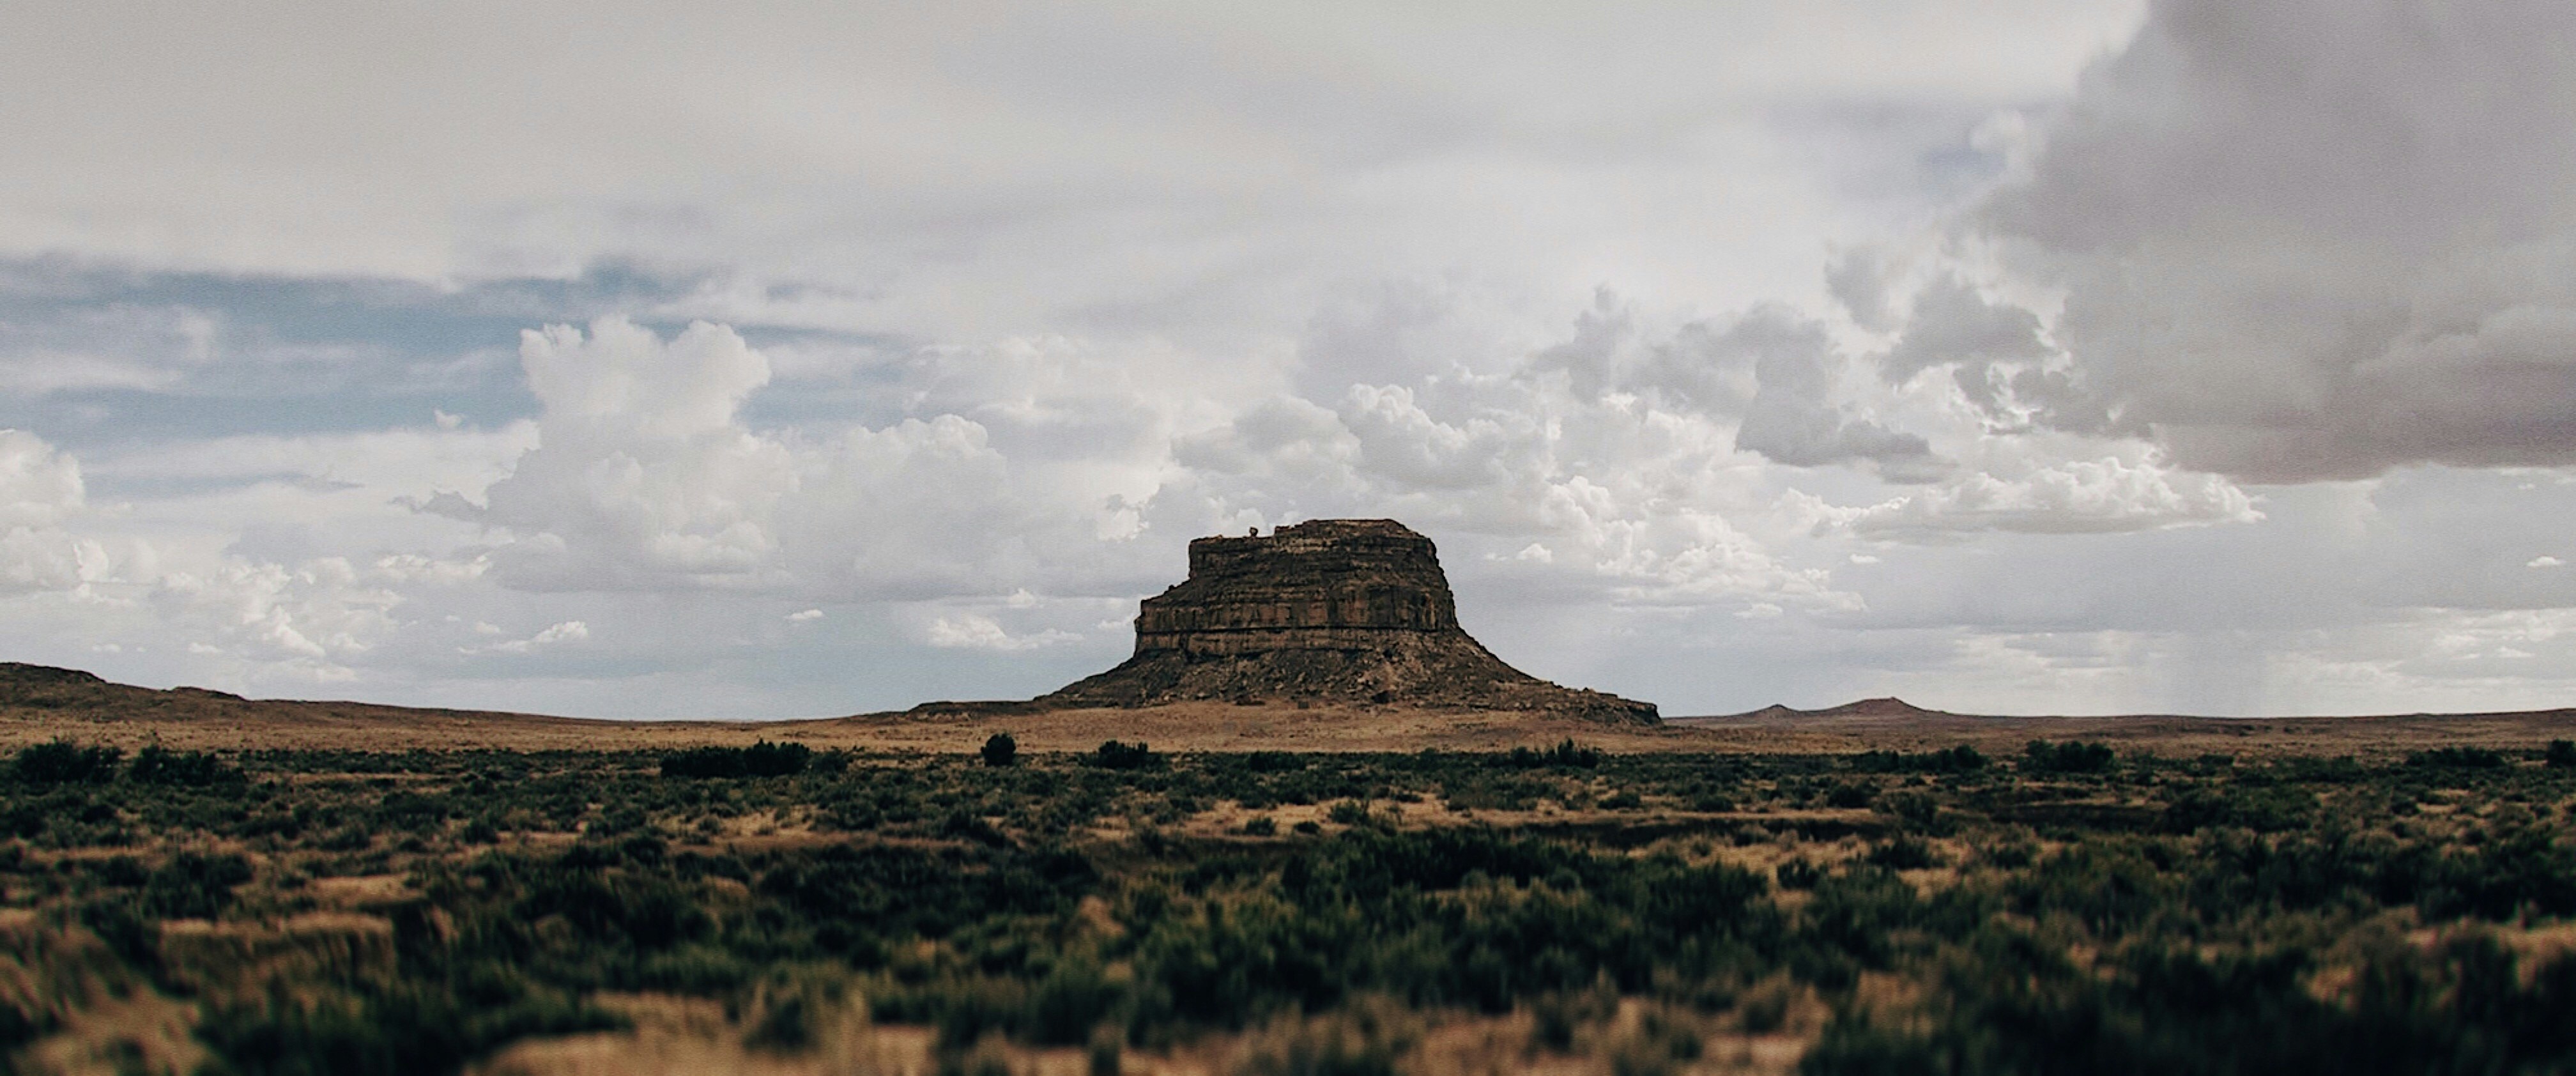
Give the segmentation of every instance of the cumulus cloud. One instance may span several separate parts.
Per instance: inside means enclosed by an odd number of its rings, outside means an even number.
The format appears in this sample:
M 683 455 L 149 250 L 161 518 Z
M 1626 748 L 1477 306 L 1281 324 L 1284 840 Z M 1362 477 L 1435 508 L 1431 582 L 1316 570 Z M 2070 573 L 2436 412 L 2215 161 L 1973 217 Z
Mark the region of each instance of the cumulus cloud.
M 2053 334 L 2071 355 L 2075 377 L 2126 428 L 2152 432 L 2180 466 L 2279 481 L 2366 476 L 2409 463 L 2566 464 L 2576 455 L 2576 159 L 2576 8 L 2544 0 L 2459 5 L 2429 0 L 2361 4 L 2309 0 L 2248 6 L 2219 0 L 2158 0 L 2135 39 L 2086 73 L 2073 100 L 2045 126 L 2025 178 L 1997 190 L 1973 224 L 2022 269 L 2065 296 Z
M 418 503 L 422 510 L 468 519 L 503 532 L 508 539 L 491 553 L 497 580 L 537 590 L 724 588 L 842 597 L 923 597 L 990 592 L 1033 563 L 1031 545 L 1077 546 L 1094 541 L 1091 511 L 1011 465 L 984 424 L 950 412 L 817 437 L 753 430 L 740 418 L 744 400 L 771 378 L 766 358 L 729 328 L 697 322 L 669 340 L 624 319 L 595 321 L 588 333 L 563 325 L 525 334 L 521 349 L 531 388 L 542 405 L 536 446 L 524 452 L 479 504 L 451 491 Z
M 1884 331 L 1894 328 L 1896 323 L 1891 284 L 1895 275 L 1883 254 L 1866 247 L 1853 247 L 1839 252 L 1828 261 L 1825 271 L 1826 292 L 1856 324 L 1865 329 Z
M 992 618 L 976 613 L 964 613 L 937 617 L 926 628 L 923 638 L 928 645 L 939 648 L 1002 651 L 1007 652 L 1041 648 L 1078 640 L 1080 636 L 1056 629 L 1048 629 L 1033 633 L 1017 635 L 1010 633 Z
M 85 489 L 77 461 L 61 453 L 36 435 L 22 430 L 0 429 L 0 526 L 14 529 L 50 526 L 84 507 Z
M 669 341 L 622 318 L 593 322 L 589 336 L 568 325 L 524 333 L 520 350 L 531 390 L 542 406 L 537 445 L 521 455 L 508 476 L 490 485 L 480 509 L 445 500 L 435 506 L 511 532 L 518 539 L 495 553 L 503 577 L 530 587 L 632 586 L 682 577 L 713 583 L 757 584 L 777 547 L 771 511 L 797 485 L 796 462 L 787 447 L 738 427 L 733 420 L 746 395 L 769 379 L 768 363 L 730 329 L 699 322 Z
M 525 654 L 556 644 L 589 639 L 590 631 L 586 622 L 575 620 L 556 623 L 526 638 L 501 642 L 482 649 L 494 652 L 513 654 Z
M 1884 378 L 1900 385 L 1929 370 L 1948 368 L 1960 396 L 1997 426 L 2009 429 L 2035 423 L 2082 434 L 2103 432 L 2107 418 L 2083 396 L 2063 371 L 2047 365 L 2057 353 L 2043 337 L 2042 320 L 2027 308 L 1990 299 L 1954 273 L 1935 279 L 1916 294 L 1897 342 L 1877 359 Z
M 333 553 L 277 558 L 244 551 L 259 543 L 240 533 L 203 534 L 154 518 L 138 529 L 131 505 L 90 506 L 80 461 L 23 431 L 0 430 L 0 587 L 0 599 L 10 600 L 13 618 L 71 617 L 82 633 L 131 632 L 132 643 L 99 641 L 90 650 L 133 656 L 163 649 L 269 669 L 304 682 L 348 680 L 401 625 L 393 610 L 404 602 L 403 590 L 448 588 L 479 576 L 483 562 L 412 553 L 386 554 L 364 563 Z M 273 487 L 315 497 L 346 496 L 344 489 L 312 491 L 281 483 Z M 208 461 L 201 447 L 196 467 L 216 466 Z M 197 514 L 181 510 L 179 520 L 193 522 Z
M 164 622 L 173 625 L 202 653 L 235 657 L 294 669 L 317 680 L 348 680 L 355 675 L 349 663 L 360 658 L 398 627 L 392 610 L 404 601 L 387 575 L 362 570 L 343 558 L 325 556 L 294 567 L 230 557 L 203 569 L 170 571 L 151 581 L 148 599 Z
M 1736 446 L 1797 467 L 1847 463 L 1876 465 L 1892 477 L 1917 478 L 1936 473 L 1941 467 L 1923 436 L 1888 429 L 1870 418 L 1854 415 L 1832 400 L 1842 362 L 1822 324 L 1776 307 L 1752 311 L 1715 340 L 1716 352 L 1750 357 L 1759 387 L 1745 407 L 1735 438 Z
M 1341 423 L 1357 439 L 1359 466 L 1417 490 L 1466 490 L 1506 480 L 1514 469 L 1511 454 L 1531 447 L 1532 439 L 1505 426 L 1526 424 L 1532 417 L 1505 413 L 1473 417 L 1454 425 L 1438 421 L 1417 404 L 1413 393 L 1407 386 L 1352 385 L 1342 400 Z
M 2031 533 L 2095 533 L 2232 522 L 2252 522 L 2263 518 L 2249 496 L 2223 477 L 2174 469 L 2151 460 L 2129 461 L 2116 456 L 2046 465 L 2009 478 L 1978 470 L 1862 509 L 1833 513 L 1834 524 L 1866 537 L 1913 540 L 1981 531 L 2009 531 Z
M 1757 397 L 1758 346 L 1786 336 L 1800 366 L 1770 373 L 1806 407 L 1833 412 L 1832 382 L 1849 359 L 1828 347 L 1812 324 L 1775 311 L 1650 333 L 1606 292 L 1576 319 L 1571 338 L 1525 349 L 1459 353 L 1420 338 L 1423 327 L 1451 321 L 1431 292 L 1391 288 L 1401 316 L 1340 310 L 1331 346 L 1337 354 L 1385 352 L 1394 346 L 1359 329 L 1373 324 L 1416 354 L 1450 354 L 1442 364 L 1416 367 L 1409 383 L 1349 385 L 1332 409 L 1292 395 L 1249 406 L 1226 423 L 1176 438 L 1172 458 L 1187 469 L 1162 490 L 1157 503 L 1206 503 L 1215 519 L 1243 505 L 1251 522 L 1339 514 L 1393 515 L 1447 535 L 1475 537 L 1480 558 L 1520 586 L 1575 587 L 1624 603 L 1680 606 L 1757 600 L 1842 608 L 1856 599 L 1833 588 L 1828 572 L 1789 565 L 1736 517 L 1758 514 L 1760 473 L 1733 441 L 1739 412 Z
M 546 431 L 559 437 L 599 438 L 624 435 L 648 440 L 675 441 L 728 432 L 746 395 L 770 381 L 769 362 L 730 328 L 697 321 L 668 341 L 622 317 L 594 320 L 587 337 L 576 327 L 560 324 L 523 332 L 519 352 L 530 390 L 544 408 Z
M 108 576 L 111 555 L 103 544 L 68 532 L 60 525 L 86 509 L 85 487 L 78 461 L 32 434 L 22 430 L 0 429 L 0 595 L 72 589 Z

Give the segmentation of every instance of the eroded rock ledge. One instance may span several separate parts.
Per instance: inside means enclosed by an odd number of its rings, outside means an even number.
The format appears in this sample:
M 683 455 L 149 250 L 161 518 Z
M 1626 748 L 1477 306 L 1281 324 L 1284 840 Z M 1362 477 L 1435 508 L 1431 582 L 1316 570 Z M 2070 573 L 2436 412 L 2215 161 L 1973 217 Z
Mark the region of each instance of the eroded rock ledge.
M 1036 700 L 1045 705 L 1138 706 L 1193 700 L 1371 703 L 1560 713 L 1646 725 L 1659 721 L 1654 705 L 1544 682 L 1502 662 L 1458 627 L 1453 597 L 1431 540 L 1392 520 L 1320 520 L 1280 528 L 1270 537 L 1208 537 L 1189 544 L 1189 579 L 1141 603 L 1135 653 L 1123 664 Z

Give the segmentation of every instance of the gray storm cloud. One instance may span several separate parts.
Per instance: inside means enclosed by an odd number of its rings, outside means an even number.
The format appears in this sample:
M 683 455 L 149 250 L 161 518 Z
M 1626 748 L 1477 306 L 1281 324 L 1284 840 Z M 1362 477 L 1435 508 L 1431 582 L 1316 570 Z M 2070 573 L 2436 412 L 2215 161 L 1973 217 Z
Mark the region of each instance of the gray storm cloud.
M 1822 324 L 1775 307 L 1753 311 L 1719 336 L 1717 351 L 1750 357 L 1759 387 L 1745 408 L 1736 436 L 1736 446 L 1797 467 L 1846 463 L 1875 465 L 1891 479 L 1926 478 L 1943 469 L 1923 437 L 1890 429 L 1871 419 L 1852 415 L 1832 402 L 1837 357 Z
M 2077 380 L 2123 429 L 2150 432 L 2181 465 L 2270 482 L 2360 477 L 2408 464 L 2561 464 L 2576 460 L 2576 121 L 2576 6 L 2545 0 L 2451 3 L 2434 0 L 2308 0 L 2255 4 L 2208 0 L 2161 0 L 2133 42 L 2089 71 L 2020 179 L 1996 192 L 1976 220 L 2007 256 L 2065 294 L 2054 335 L 2072 356 Z

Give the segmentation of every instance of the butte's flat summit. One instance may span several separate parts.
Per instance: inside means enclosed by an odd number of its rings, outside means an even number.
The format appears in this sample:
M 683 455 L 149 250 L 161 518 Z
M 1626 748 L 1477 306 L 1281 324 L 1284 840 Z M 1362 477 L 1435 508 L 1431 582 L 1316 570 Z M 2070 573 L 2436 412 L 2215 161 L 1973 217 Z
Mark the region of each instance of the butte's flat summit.
M 1188 579 L 1141 603 L 1134 654 L 1122 664 L 1035 700 L 1038 705 L 1136 707 L 1188 701 L 1283 701 L 1525 711 L 1640 724 L 1659 723 L 1655 705 L 1542 681 L 1505 664 L 1460 628 L 1451 591 L 1431 540 L 1393 520 L 1319 520 L 1278 528 L 1270 537 L 1206 537 L 1190 542 Z

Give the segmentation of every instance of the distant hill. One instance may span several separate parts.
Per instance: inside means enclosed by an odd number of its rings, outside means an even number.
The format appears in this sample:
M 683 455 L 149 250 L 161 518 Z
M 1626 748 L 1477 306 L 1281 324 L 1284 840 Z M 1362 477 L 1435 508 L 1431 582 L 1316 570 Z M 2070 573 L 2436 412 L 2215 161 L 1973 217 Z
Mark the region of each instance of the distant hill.
M 21 743 L 60 737 L 130 746 L 154 740 L 173 747 L 338 747 L 386 749 L 482 746 L 505 740 L 541 747 L 603 746 L 602 730 L 634 727 L 638 724 L 494 712 L 404 707 L 346 701 L 252 700 L 235 694 L 196 687 L 154 689 L 110 682 L 86 671 L 14 662 L 0 662 L 0 743 Z
M 113 683 L 87 671 L 13 662 L 0 662 L 0 707 L 78 711 L 86 715 L 141 717 L 192 715 L 229 708 L 228 704 L 250 704 L 239 695 L 191 687 L 158 690 Z
M 1921 708 L 1894 696 L 1860 700 L 1836 706 L 1814 710 L 1800 710 L 1777 704 L 1746 713 L 1699 719 L 1704 720 L 1770 720 L 1858 717 L 1872 718 L 1939 717 L 1962 716 L 1948 712 Z

